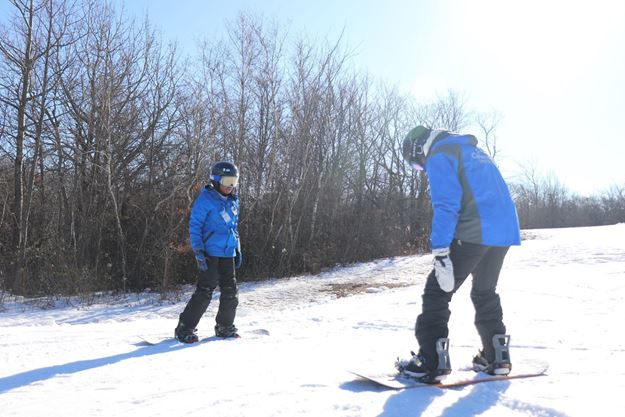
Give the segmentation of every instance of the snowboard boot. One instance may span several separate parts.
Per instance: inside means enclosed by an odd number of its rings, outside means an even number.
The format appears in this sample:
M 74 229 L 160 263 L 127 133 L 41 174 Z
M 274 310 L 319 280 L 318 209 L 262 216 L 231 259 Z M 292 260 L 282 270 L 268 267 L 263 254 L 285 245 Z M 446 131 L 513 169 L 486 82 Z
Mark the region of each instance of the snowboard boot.
M 447 338 L 437 340 L 436 346 L 438 357 L 438 367 L 428 366 L 426 358 L 422 355 L 411 352 L 411 358 L 407 360 L 401 360 L 398 358 L 395 364 L 396 369 L 401 373 L 424 383 L 431 384 L 436 384 L 443 380 L 451 371 L 448 349 L 449 345 Z
M 492 339 L 493 344 L 492 351 L 490 355 L 486 352 L 486 349 L 481 350 L 473 359 L 473 370 L 477 372 L 484 372 L 493 375 L 508 375 L 511 370 L 511 364 L 509 350 L 510 335 L 494 335 Z
M 175 339 L 183 343 L 187 343 L 188 344 L 198 342 L 198 337 L 196 333 L 196 329 L 189 328 L 184 325 L 180 320 L 175 330 Z
M 240 338 L 240 336 L 237 332 L 238 330 L 234 325 L 226 326 L 218 324 L 216 324 L 215 329 L 215 334 L 217 337 L 226 338 Z

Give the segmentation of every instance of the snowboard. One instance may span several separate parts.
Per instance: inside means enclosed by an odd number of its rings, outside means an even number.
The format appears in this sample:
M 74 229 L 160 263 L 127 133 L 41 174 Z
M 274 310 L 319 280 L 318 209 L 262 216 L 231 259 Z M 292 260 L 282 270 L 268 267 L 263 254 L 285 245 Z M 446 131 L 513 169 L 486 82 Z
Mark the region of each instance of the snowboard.
M 190 343 L 183 343 L 172 337 L 144 336 L 141 335 L 137 336 L 139 340 L 138 344 L 144 346 L 154 346 L 162 344 L 175 342 L 181 345 L 190 346 L 196 345 L 212 341 L 235 341 L 247 335 L 267 336 L 270 334 L 268 330 L 264 329 L 256 329 L 244 332 L 239 332 L 240 337 L 236 338 L 226 338 L 215 336 L 200 338 L 198 342 Z
M 548 369 L 548 364 L 544 362 L 536 361 L 527 362 L 513 363 L 511 372 L 507 375 L 491 375 L 480 372 L 476 372 L 469 368 L 455 370 L 442 381 L 435 384 L 427 384 L 397 372 L 391 373 L 371 373 L 364 371 L 357 371 L 349 370 L 350 373 L 381 387 L 397 390 L 428 387 L 447 388 L 453 388 L 482 383 L 545 376 Z

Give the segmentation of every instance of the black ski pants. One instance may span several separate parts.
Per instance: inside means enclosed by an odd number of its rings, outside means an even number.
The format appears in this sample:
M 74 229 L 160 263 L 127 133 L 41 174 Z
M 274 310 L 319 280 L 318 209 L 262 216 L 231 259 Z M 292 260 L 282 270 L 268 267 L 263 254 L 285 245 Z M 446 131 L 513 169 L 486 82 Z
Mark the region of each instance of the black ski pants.
M 202 316 L 208 308 L 215 289 L 219 284 L 220 292 L 220 298 L 218 312 L 216 318 L 216 323 L 222 326 L 229 327 L 233 325 L 238 304 L 238 290 L 235 275 L 234 258 L 214 257 L 208 256 L 206 257 L 208 268 L 206 271 L 200 271 L 196 289 L 181 315 L 179 320 L 188 328 L 196 328 Z
M 422 312 L 416 319 L 415 333 L 420 349 L 420 354 L 424 356 L 428 367 L 435 368 L 438 364 L 438 357 L 436 351 L 436 341 L 440 338 L 448 338 L 448 323 L 451 313 L 449 309 L 449 304 L 453 295 L 464 282 L 470 273 L 472 277 L 471 299 L 475 309 L 475 325 L 480 336 L 485 357 L 490 361 L 494 360 L 494 350 L 492 342 L 493 335 L 506 333 L 499 295 L 495 292 L 501 268 L 509 247 L 497 247 L 461 242 L 455 239 L 450 246 L 450 256 L 454 269 L 455 286 L 453 291 L 449 293 L 445 292 L 440 288 L 436 279 L 434 270 L 428 275 L 422 298 Z

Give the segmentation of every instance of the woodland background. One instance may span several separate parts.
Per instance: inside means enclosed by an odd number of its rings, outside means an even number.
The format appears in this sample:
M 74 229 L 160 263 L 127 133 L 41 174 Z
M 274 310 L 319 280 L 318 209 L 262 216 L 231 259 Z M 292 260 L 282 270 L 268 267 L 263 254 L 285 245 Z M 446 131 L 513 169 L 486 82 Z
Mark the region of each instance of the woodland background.
M 194 56 L 185 56 L 172 45 L 165 45 L 149 21 L 131 21 L 105 1 L 10 0 L 13 10 L 9 25 L 0 26 L 0 305 L 6 293 L 29 296 L 60 296 L 109 291 L 155 290 L 163 293 L 196 279 L 195 265 L 188 241 L 187 215 L 213 161 L 232 160 L 240 167 L 241 232 L 245 265 L 238 271 L 239 280 L 255 280 L 313 272 L 335 265 L 428 250 L 431 211 L 426 178 L 405 166 L 400 153 L 402 138 L 411 127 L 421 124 L 474 133 L 491 156 L 497 161 L 497 114 L 469 110 L 461 93 L 453 91 L 433 102 L 421 103 L 384 85 L 378 85 L 350 67 L 350 50 L 340 41 L 319 45 L 303 39 L 290 43 L 280 25 L 243 12 L 236 21 L 229 22 L 227 38 L 202 40 Z M 523 229 L 598 225 L 625 222 L 625 185 L 617 185 L 595 196 L 580 196 L 567 190 L 554 175 L 544 175 L 529 166 L 522 178 L 509 182 Z

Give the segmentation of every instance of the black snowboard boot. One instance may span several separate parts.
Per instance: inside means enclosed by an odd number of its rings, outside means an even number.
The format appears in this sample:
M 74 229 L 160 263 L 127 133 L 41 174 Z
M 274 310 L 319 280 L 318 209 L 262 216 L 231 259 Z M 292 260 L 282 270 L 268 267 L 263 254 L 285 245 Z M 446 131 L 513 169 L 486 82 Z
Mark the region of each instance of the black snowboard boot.
M 491 349 L 482 349 L 473 359 L 473 370 L 477 372 L 484 372 L 493 375 L 506 375 L 510 373 L 511 369 L 511 364 L 509 350 L 509 346 L 510 336 L 506 335 L 494 335 L 492 339 L 493 345 Z
M 187 344 L 198 342 L 198 337 L 196 333 L 196 329 L 189 328 L 184 325 L 180 320 L 175 330 L 175 338 L 179 341 L 183 343 L 189 343 Z
M 436 344 L 437 352 L 439 361 L 438 366 L 428 362 L 426 358 L 422 355 L 411 352 L 411 358 L 407 360 L 403 360 L 397 359 L 395 366 L 398 371 L 410 377 L 429 384 L 436 384 L 443 380 L 447 375 L 451 373 L 451 368 L 448 351 L 448 339 L 439 339 Z
M 226 326 L 218 324 L 215 327 L 215 334 L 217 337 L 226 338 L 239 338 L 240 336 L 237 332 L 238 330 L 234 325 Z

